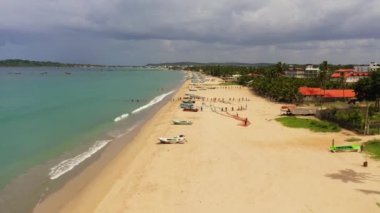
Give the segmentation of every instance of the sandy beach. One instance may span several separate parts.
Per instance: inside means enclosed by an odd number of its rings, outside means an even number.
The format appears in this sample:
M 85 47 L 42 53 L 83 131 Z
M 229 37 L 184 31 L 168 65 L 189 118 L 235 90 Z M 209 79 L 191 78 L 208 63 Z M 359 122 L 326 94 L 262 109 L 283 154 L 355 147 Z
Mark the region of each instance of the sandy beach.
M 206 98 L 204 102 L 199 100 L 195 103 L 201 112 L 183 112 L 178 106 L 180 102 L 178 98 L 189 92 L 189 82 L 186 82 L 174 97 L 175 101 L 171 101 L 159 110 L 140 130 L 136 137 L 116 156 L 103 167 L 101 173 L 95 175 L 86 183 L 81 182 L 79 177 L 68 182 L 65 187 L 49 196 L 35 208 L 34 212 L 150 212 L 302 212 L 380 212 L 380 162 L 368 159 L 368 167 L 361 167 L 366 158 L 365 153 L 330 153 L 328 149 L 333 138 L 336 144 L 346 144 L 345 139 L 355 136 L 365 141 L 376 137 L 363 137 L 346 130 L 336 133 L 315 133 L 305 129 L 294 129 L 285 127 L 273 120 L 279 116 L 281 104 L 268 101 L 255 95 L 251 90 L 237 86 L 218 86 L 214 89 L 191 91 L 193 93 Z M 183 144 L 158 144 L 158 138 L 178 135 L 183 133 L 188 141 Z M 193 125 L 184 126 L 172 125 L 173 119 L 184 119 L 193 121 Z M 227 109 L 230 115 L 238 115 L 241 119 L 248 118 L 248 126 L 243 126 L 244 122 L 226 114 L 225 110 L 221 111 L 222 107 Z M 70 194 L 70 188 L 79 188 L 79 193 Z M 91 167 L 79 175 L 91 175 Z M 224 98 L 224 101 L 209 101 L 213 98 Z M 246 109 L 236 111 L 241 107 Z M 69 202 L 62 203 L 62 199 Z

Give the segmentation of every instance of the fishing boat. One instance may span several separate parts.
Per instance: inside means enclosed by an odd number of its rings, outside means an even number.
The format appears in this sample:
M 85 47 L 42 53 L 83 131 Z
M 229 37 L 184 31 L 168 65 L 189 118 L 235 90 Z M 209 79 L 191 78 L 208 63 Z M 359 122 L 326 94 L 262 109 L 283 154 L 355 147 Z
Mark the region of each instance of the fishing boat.
M 192 103 L 181 103 L 180 106 L 182 108 L 194 108 L 194 104 Z
M 175 143 L 183 144 L 186 140 L 184 135 L 177 135 L 179 136 L 169 137 L 171 138 L 161 137 L 159 139 L 160 143 L 167 144 L 177 144 Z
M 191 103 L 195 103 L 195 101 L 191 99 L 185 99 L 185 101 L 184 99 L 182 103 L 186 103 L 185 104 L 189 103 L 193 104 Z
M 191 125 L 192 123 L 192 121 L 184 120 L 174 120 L 172 121 L 174 125 Z
M 361 150 L 361 146 L 359 145 L 352 145 L 336 146 L 334 145 L 330 147 L 330 151 L 335 153 L 336 152 L 360 152 Z

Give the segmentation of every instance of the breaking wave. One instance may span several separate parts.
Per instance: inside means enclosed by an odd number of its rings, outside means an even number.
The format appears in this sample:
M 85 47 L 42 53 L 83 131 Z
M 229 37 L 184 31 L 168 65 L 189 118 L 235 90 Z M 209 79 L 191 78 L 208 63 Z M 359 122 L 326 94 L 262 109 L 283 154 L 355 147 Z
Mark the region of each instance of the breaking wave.
M 108 143 L 112 141 L 113 140 L 100 140 L 102 141 L 98 141 L 86 151 L 72 158 L 64 160 L 50 169 L 49 177 L 53 180 L 58 178 L 64 174 L 71 170 L 85 160 L 90 157 L 97 152 L 107 145 Z
M 130 115 L 127 113 L 123 114 L 122 115 L 115 118 L 114 121 L 114 122 L 118 122 L 128 117 Z
M 167 96 L 175 92 L 174 90 L 171 91 L 158 96 L 153 99 L 147 104 L 138 108 L 131 113 L 134 114 L 139 112 L 156 104 L 161 101 Z

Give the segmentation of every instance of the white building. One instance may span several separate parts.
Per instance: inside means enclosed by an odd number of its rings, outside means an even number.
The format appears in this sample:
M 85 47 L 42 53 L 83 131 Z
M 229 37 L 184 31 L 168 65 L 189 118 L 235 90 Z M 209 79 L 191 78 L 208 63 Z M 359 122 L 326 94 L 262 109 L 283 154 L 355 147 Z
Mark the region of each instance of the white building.
M 304 77 L 307 78 L 312 78 L 317 77 L 320 72 L 319 66 L 315 65 L 307 65 L 305 69 Z
M 368 65 L 356 65 L 358 66 L 354 66 L 354 71 L 357 72 L 369 72 L 370 68 Z
M 370 63 L 369 67 L 370 71 L 375 71 L 380 68 L 380 65 L 378 63 L 374 62 L 370 62 Z
M 304 68 L 293 65 L 289 65 L 289 69 L 286 71 L 285 72 L 285 76 L 292 78 L 304 78 L 305 76 L 305 70 Z

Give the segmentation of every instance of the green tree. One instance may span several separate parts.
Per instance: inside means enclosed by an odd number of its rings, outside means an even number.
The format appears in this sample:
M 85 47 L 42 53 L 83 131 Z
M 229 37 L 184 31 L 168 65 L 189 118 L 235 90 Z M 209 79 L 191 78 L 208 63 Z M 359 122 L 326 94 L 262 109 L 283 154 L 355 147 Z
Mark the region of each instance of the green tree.
M 372 72 L 369 78 L 365 78 L 361 79 L 355 84 L 354 89 L 356 93 L 356 95 L 359 99 L 363 99 L 371 101 L 377 99 L 375 98 L 380 98 L 380 71 L 374 71 L 376 72 Z

